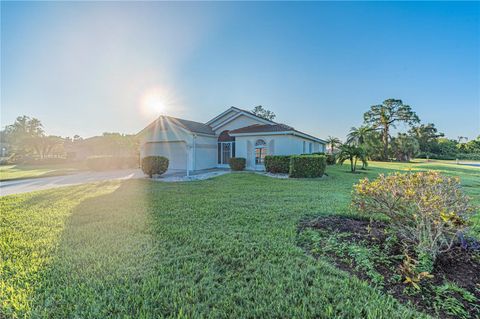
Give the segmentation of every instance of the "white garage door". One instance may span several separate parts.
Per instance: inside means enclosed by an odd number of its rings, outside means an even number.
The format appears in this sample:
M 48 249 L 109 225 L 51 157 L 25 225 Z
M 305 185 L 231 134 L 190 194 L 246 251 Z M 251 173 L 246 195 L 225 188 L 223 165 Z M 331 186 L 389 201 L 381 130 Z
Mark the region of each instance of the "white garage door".
M 180 170 L 186 170 L 187 164 L 187 150 L 185 142 L 150 142 L 145 144 L 144 156 L 163 156 L 169 159 L 169 169 Z

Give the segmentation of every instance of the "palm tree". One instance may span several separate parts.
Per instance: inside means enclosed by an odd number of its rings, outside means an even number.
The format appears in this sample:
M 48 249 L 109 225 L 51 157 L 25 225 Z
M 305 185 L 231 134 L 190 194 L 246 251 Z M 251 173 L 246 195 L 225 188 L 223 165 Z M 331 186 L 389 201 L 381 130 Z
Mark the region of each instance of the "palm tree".
M 339 138 L 331 136 L 328 136 L 327 140 L 326 138 L 326 142 L 329 146 L 330 144 L 330 153 L 333 154 L 334 148 L 337 146 L 341 144 L 341 142 Z
M 340 147 L 340 151 L 338 154 L 338 163 L 343 165 L 346 160 L 350 160 L 351 170 L 352 173 L 356 171 L 356 166 L 358 160 L 362 161 L 362 169 L 368 165 L 367 158 L 365 151 L 362 147 L 346 144 L 342 144 Z
M 364 144 L 368 137 L 368 136 L 372 130 L 372 129 L 366 126 L 361 126 L 357 128 L 353 126 L 350 130 L 350 132 L 347 136 L 347 142 L 348 144 L 352 144 L 358 146 L 360 146 Z

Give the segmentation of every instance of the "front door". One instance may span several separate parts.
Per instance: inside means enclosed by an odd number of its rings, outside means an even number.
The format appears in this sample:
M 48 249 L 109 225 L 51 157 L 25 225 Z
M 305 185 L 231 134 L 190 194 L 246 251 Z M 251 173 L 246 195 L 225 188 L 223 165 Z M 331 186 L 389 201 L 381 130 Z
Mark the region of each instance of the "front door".
M 234 151 L 234 142 L 219 142 L 218 145 L 218 162 L 219 166 L 228 166 L 230 158 L 234 157 L 235 156 Z

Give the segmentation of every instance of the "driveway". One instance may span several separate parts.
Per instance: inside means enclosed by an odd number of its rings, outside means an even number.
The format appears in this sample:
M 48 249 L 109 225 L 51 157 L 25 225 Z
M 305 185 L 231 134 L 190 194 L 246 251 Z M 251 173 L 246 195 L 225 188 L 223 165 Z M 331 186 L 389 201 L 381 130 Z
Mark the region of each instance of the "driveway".
M 140 169 L 127 169 L 125 170 L 119 170 L 99 172 L 83 172 L 70 175 L 28 179 L 0 182 L 0 196 L 23 193 L 34 191 L 67 186 L 83 184 L 93 182 L 111 180 L 122 180 L 136 178 L 142 178 L 145 176 Z

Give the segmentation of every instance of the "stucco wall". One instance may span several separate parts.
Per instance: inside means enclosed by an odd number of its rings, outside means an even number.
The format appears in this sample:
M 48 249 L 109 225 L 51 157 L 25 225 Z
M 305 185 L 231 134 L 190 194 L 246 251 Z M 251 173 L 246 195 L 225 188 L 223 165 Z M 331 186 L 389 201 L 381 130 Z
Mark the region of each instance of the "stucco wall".
M 216 126 L 228 118 L 236 114 L 238 114 L 238 111 L 230 110 L 228 113 L 209 124 L 211 127 L 215 127 Z
M 256 124 L 264 124 L 264 123 L 256 119 L 248 117 L 244 115 L 240 115 L 240 116 L 216 129 L 215 132 L 218 136 L 222 131 L 227 130 L 232 130 Z
M 259 169 L 255 165 L 255 142 L 259 139 L 263 139 L 267 145 L 267 155 L 292 155 L 304 153 L 303 148 L 303 142 L 306 141 L 306 149 L 305 153 L 308 153 L 308 143 L 312 143 L 312 152 L 319 152 L 322 148 L 322 144 L 300 137 L 291 135 L 259 135 L 255 136 L 236 136 L 236 157 L 243 157 L 247 159 L 247 169 Z
M 194 151 L 195 155 L 195 160 L 194 167 L 191 168 L 194 170 L 198 170 L 212 168 L 216 167 L 217 163 L 217 137 L 196 136 L 195 149 Z

